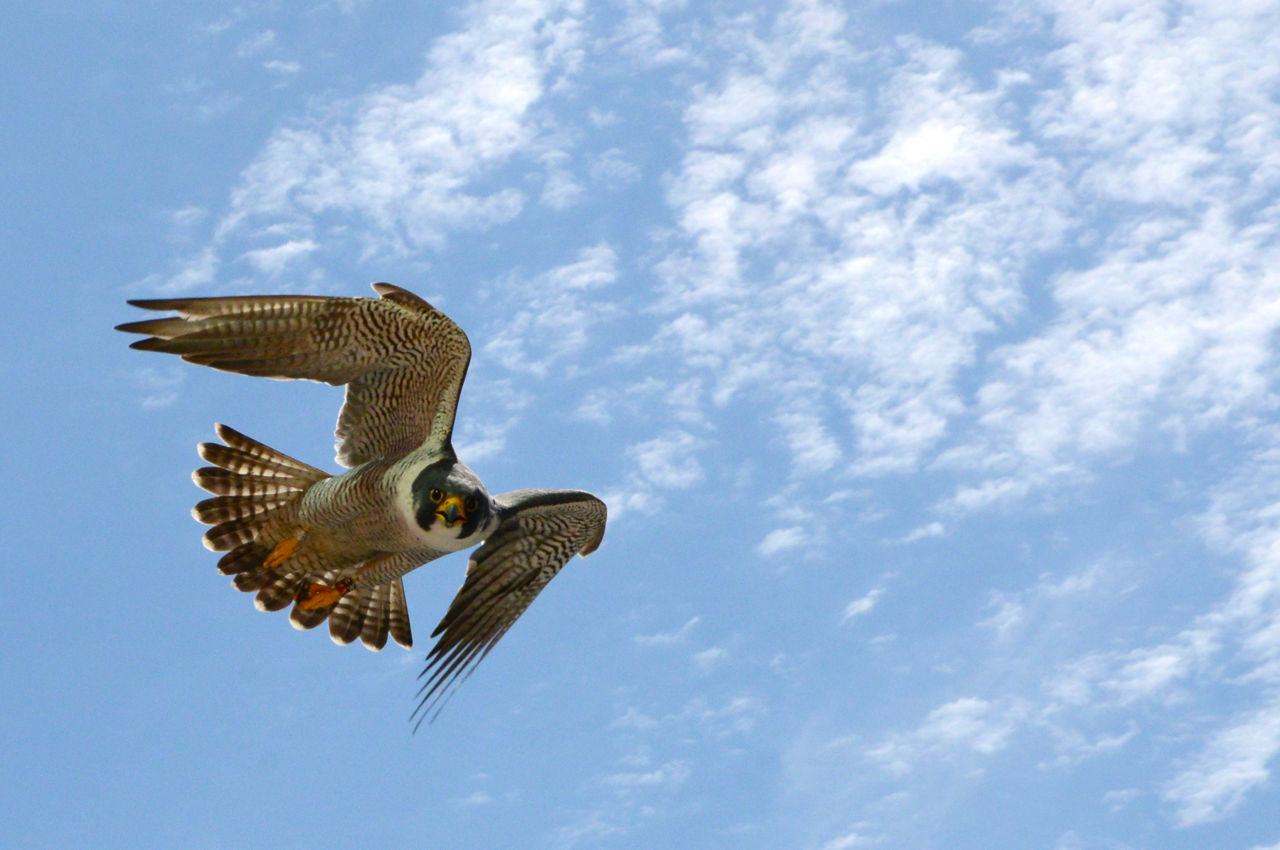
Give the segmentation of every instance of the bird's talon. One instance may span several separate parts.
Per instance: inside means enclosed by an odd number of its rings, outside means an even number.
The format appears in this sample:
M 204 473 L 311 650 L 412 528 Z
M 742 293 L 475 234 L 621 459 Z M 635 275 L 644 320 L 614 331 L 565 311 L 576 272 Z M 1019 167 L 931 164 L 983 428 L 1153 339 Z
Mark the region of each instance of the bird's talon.
M 293 555 L 307 534 L 307 529 L 303 528 L 298 530 L 294 535 L 283 540 L 278 543 L 264 561 L 263 566 L 267 568 L 272 568 L 283 562 Z
M 314 610 L 334 605 L 350 588 L 346 582 L 340 582 L 332 587 L 317 583 L 312 583 L 301 595 L 298 600 L 299 607 L 303 610 Z

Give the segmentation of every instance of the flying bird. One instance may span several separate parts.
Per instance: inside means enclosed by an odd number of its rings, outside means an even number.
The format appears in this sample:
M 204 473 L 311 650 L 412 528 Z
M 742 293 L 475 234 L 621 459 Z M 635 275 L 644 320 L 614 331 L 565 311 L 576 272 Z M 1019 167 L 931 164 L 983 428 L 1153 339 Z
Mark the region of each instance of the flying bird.
M 359 638 L 368 649 L 380 650 L 390 638 L 410 649 L 412 638 L 402 576 L 445 554 L 482 544 L 469 558 L 465 580 L 433 634 L 415 714 L 420 719 L 470 673 L 574 554 L 587 555 L 601 544 L 607 517 L 606 505 L 587 491 L 524 489 L 491 496 L 477 476 L 457 458 L 452 443 L 455 413 L 470 359 L 469 339 L 453 321 L 416 295 L 389 283 L 374 283 L 377 298 L 288 295 L 130 300 L 133 306 L 177 315 L 122 324 L 116 329 L 146 335 L 130 348 L 175 354 L 192 363 L 252 376 L 309 380 L 347 387 L 336 427 L 337 461 L 350 470 L 335 476 L 271 448 L 224 425 L 214 425 L 221 443 L 201 443 L 197 451 L 210 465 L 192 473 L 196 485 L 215 495 L 194 505 L 193 516 L 211 527 L 202 538 L 207 549 L 225 552 L 217 566 L 240 591 L 253 592 L 258 609 L 272 612 L 291 606 L 290 623 L 310 630 L 328 619 L 331 639 L 345 645 Z

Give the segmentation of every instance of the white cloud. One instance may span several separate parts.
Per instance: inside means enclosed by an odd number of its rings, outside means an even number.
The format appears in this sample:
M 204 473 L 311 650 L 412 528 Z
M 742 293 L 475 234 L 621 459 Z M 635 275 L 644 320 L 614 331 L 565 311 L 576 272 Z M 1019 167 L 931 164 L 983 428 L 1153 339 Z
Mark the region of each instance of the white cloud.
M 242 40 L 236 50 L 236 55 L 241 58 L 245 58 L 261 52 L 272 46 L 276 41 L 276 33 L 272 30 L 268 29 L 256 33 Z
M 619 314 L 603 292 L 618 279 L 617 254 L 611 246 L 601 243 L 580 250 L 574 260 L 526 280 L 514 278 L 495 286 L 492 295 L 501 302 L 501 318 L 493 323 L 485 351 L 511 371 L 542 376 L 556 363 L 586 349 L 593 328 Z
M 285 242 L 270 248 L 255 249 L 246 252 L 240 257 L 251 264 L 259 273 L 269 276 L 275 276 L 279 274 L 296 259 L 304 257 L 319 248 L 318 243 L 310 239 L 300 239 Z
M 662 18 L 663 14 L 685 5 L 686 0 L 624 0 L 620 5 L 625 13 L 606 42 L 607 50 L 616 50 L 641 67 L 669 66 L 688 61 L 691 57 L 687 48 L 669 42 Z
M 1271 336 L 1280 325 L 1275 228 L 1253 212 L 1280 176 L 1263 138 L 1280 139 L 1278 109 L 1256 93 L 1274 88 L 1280 63 L 1258 53 L 1257 20 L 1199 10 L 1171 20 L 1134 6 L 1050 7 L 1060 50 L 994 74 L 989 84 L 968 75 L 962 52 L 906 37 L 870 59 L 858 53 L 839 9 L 827 3 L 791 3 L 775 17 L 725 22 L 720 43 L 738 48 L 720 76 L 695 88 L 683 115 L 689 145 L 666 191 L 677 229 L 661 235 L 664 325 L 654 340 L 659 356 L 675 355 L 683 367 L 670 383 L 700 384 L 696 405 L 719 407 L 744 396 L 768 410 L 792 456 L 793 473 L 885 475 L 930 468 L 960 472 L 961 480 L 938 506 L 958 514 L 1017 503 L 1042 490 L 1086 480 L 1091 467 L 1132 449 L 1152 431 L 1182 435 L 1260 411 L 1270 397 Z M 1240 76 L 1210 93 L 1181 71 L 1213 60 L 1213 79 Z M 1027 311 L 1043 291 L 1047 315 Z M 1098 162 L 1116 163 L 1115 175 L 1100 174 Z M 975 365 L 991 376 L 971 381 Z
M 758 698 L 744 695 L 730 698 L 717 706 L 700 697 L 691 699 L 677 714 L 667 716 L 668 721 L 691 724 L 705 734 L 718 738 L 749 734 L 767 713 L 766 705 Z
M 561 848 L 571 848 L 579 846 L 585 842 L 596 847 L 601 840 L 619 835 L 627 830 L 612 821 L 604 812 L 593 812 L 572 824 L 558 829 L 555 833 L 555 846 Z
M 658 490 L 675 490 L 686 489 L 703 480 L 703 470 L 694 453 L 699 443 L 698 439 L 684 430 L 675 429 L 653 439 L 629 447 L 627 451 L 636 463 L 640 474 L 649 485 Z
M 752 732 L 767 712 L 763 703 L 755 697 L 744 695 L 717 701 L 695 696 L 676 710 L 652 711 L 630 705 L 609 725 L 626 741 L 627 751 L 619 760 L 619 770 L 600 776 L 590 787 L 602 800 L 589 815 L 576 819 L 583 829 L 569 828 L 564 846 L 572 846 L 585 837 L 629 832 L 637 827 L 637 822 L 652 822 L 654 818 L 668 816 L 671 803 L 680 795 L 681 807 L 702 795 L 702 789 L 685 790 L 691 778 L 702 772 L 695 755 L 709 744 L 736 739 Z M 661 707 L 664 696 L 646 687 L 641 692 Z
M 1272 338 L 1280 320 L 1276 305 L 1277 228 L 1274 216 L 1257 213 L 1257 203 L 1280 186 L 1273 156 L 1252 143 L 1267 138 L 1280 143 L 1280 109 L 1257 96 L 1280 85 L 1280 60 L 1261 46 L 1276 24 L 1257 9 L 1196 7 L 1169 19 L 1148 4 L 1054 5 L 1054 28 L 1063 45 L 1049 57 L 1048 68 L 1064 77 L 1062 86 L 1046 89 L 1031 114 L 1034 133 L 1060 149 L 1061 166 L 1078 175 L 1077 208 L 1091 219 L 1112 218 L 1106 230 L 1085 232 L 1085 256 L 1049 284 L 1059 311 L 1057 320 L 1026 340 L 998 349 L 991 359 L 1000 371 L 978 391 L 983 460 L 999 459 L 1017 482 L 1045 483 L 1037 469 L 1080 464 L 1125 450 L 1157 425 L 1182 440 L 1210 425 L 1243 421 L 1271 404 Z
M 177 269 L 169 275 L 151 274 L 139 282 L 139 287 L 167 294 L 176 294 L 210 286 L 215 279 L 220 266 L 220 261 L 217 251 L 211 246 L 207 246 L 177 263 Z
M 781 105 L 781 96 L 763 77 L 755 75 L 743 75 L 731 71 L 727 79 L 714 91 L 708 92 L 697 98 L 686 110 L 685 123 L 689 128 L 692 142 L 695 146 L 718 145 L 728 140 L 738 139 L 747 145 L 751 141 L 739 139 L 740 135 L 773 122 Z
M 238 247 L 240 243 L 286 223 L 303 232 L 326 250 L 405 255 L 442 246 L 449 231 L 484 228 L 513 219 L 524 207 L 525 195 L 504 180 L 499 186 L 479 188 L 487 176 L 514 161 L 535 172 L 551 168 L 550 198 L 564 200 L 569 196 L 554 187 L 556 151 L 546 132 L 551 123 L 537 112 L 546 93 L 573 73 L 582 60 L 576 4 L 557 0 L 518 3 L 476 2 L 466 9 L 461 30 L 436 38 L 427 53 L 424 72 L 414 83 L 386 85 L 359 97 L 317 105 L 308 117 L 277 130 L 242 175 L 210 244 L 188 262 L 188 272 L 172 277 L 163 287 L 175 292 L 210 283 L 222 252 L 231 251 L 255 263 L 274 263 L 270 249 Z M 241 43 L 241 55 L 257 54 L 274 43 L 274 33 L 268 29 Z M 272 59 L 266 66 L 275 73 L 290 75 L 301 69 L 297 64 Z
M 1047 573 L 1040 575 L 1030 587 L 1014 593 L 992 590 L 987 605 L 995 612 L 978 623 L 979 627 L 992 630 L 999 639 L 1006 640 L 1020 634 L 1023 626 L 1031 624 L 1042 630 L 1061 629 L 1076 619 L 1096 595 L 1107 594 L 1113 599 L 1123 596 L 1127 589 L 1122 585 L 1128 570 L 1127 565 L 1112 558 L 1103 558 L 1062 577 Z
M 734 404 L 760 410 L 798 477 L 938 475 L 941 522 L 918 525 L 919 537 L 960 528 L 967 513 L 1022 505 L 1035 496 L 1088 482 L 1139 453 L 1170 457 L 1180 467 L 1200 434 L 1277 445 L 1265 432 L 1275 413 L 1280 243 L 1275 197 L 1280 185 L 1280 61 L 1266 45 L 1277 34 L 1275 17 L 1259 9 L 1137 3 L 1042 4 L 1052 55 L 1020 50 L 987 77 L 971 73 L 973 57 L 914 38 L 883 46 L 849 72 L 857 45 L 830 6 L 796 3 L 774 19 L 759 13 L 720 30 L 720 44 L 742 42 L 719 76 L 696 88 L 683 116 L 689 144 L 666 189 L 675 228 L 659 235 L 662 323 L 653 357 L 682 364 L 668 384 L 697 384 L 696 408 L 713 427 Z M 1040 764 L 1062 769 L 1142 745 L 1167 754 L 1169 743 L 1150 730 L 1195 704 L 1193 727 L 1211 742 L 1195 760 L 1166 774 L 1166 795 L 1184 824 L 1223 817 L 1260 788 L 1274 763 L 1269 690 L 1280 680 L 1278 494 L 1257 484 L 1277 469 L 1251 460 L 1248 478 L 1217 494 L 1204 525 L 1242 565 L 1225 599 L 1202 598 L 1143 632 L 1103 621 L 1128 602 L 1127 565 L 1105 561 L 1037 578 L 1022 590 L 990 592 L 982 622 L 1007 689 L 946 701 L 914 729 L 891 733 L 862 751 L 900 777 L 927 763 L 1002 752 L 1022 730 L 1047 733 L 1051 754 Z M 1223 719 L 1211 692 L 1229 677 L 1245 705 L 1267 707 Z M 793 519 L 760 540 L 760 555 L 799 545 L 801 525 Z M 802 39 L 783 17 L 822 12 L 831 22 Z M 997 26 L 975 40 L 1024 38 Z
M 299 61 L 276 60 L 269 60 L 263 63 L 263 67 L 267 70 L 282 76 L 291 76 L 300 73 L 302 69 L 302 65 Z
M 667 736 L 686 737 L 695 733 L 713 739 L 726 738 L 750 733 L 768 712 L 763 700 L 749 695 L 741 695 L 727 698 L 718 703 L 701 696 L 693 697 L 676 710 L 653 714 L 635 706 L 629 707 L 621 717 L 614 721 L 615 726 Z
M 639 167 L 627 159 L 623 150 L 615 147 L 591 156 L 589 167 L 589 174 L 593 182 L 608 189 L 615 189 L 635 182 L 641 179 L 642 174 Z
M 883 131 L 863 120 L 868 92 L 850 88 L 847 43 L 838 38 L 842 17 L 823 4 L 796 4 L 776 21 L 775 39 L 757 66 L 734 67 L 718 84 L 701 89 L 684 114 L 691 145 L 667 192 L 684 244 L 659 264 L 673 318 L 660 336 L 695 374 L 706 374 L 716 404 L 747 391 L 774 410 L 799 474 L 822 473 L 844 463 L 867 475 L 910 469 L 946 436 L 949 424 L 965 411 L 955 381 L 975 358 L 979 339 L 1021 308 L 1016 278 L 1036 251 L 1061 232 L 1066 218 L 1054 209 L 1066 199 L 1054 167 L 1018 138 L 999 110 L 1002 91 L 980 89 L 960 71 L 959 53 L 916 44 L 902 44 L 899 69 L 876 81 Z M 903 187 L 917 196 L 909 207 L 873 195 Z M 923 140 L 937 128 L 927 122 L 945 122 L 945 131 L 927 151 Z M 784 245 L 786 262 L 771 260 Z
M 170 218 L 175 228 L 182 230 L 187 230 L 204 221 L 208 215 L 208 210 L 200 206 L 194 205 L 189 205 L 171 212 Z
M 864 595 L 850 602 L 846 607 L 841 622 L 841 626 L 851 621 L 870 612 L 884 593 L 884 587 L 876 587 Z
M 1103 795 L 1103 799 L 1107 804 L 1111 812 L 1115 813 L 1123 809 L 1142 795 L 1142 792 L 1134 788 L 1125 788 L 1112 790 L 1107 792 Z
M 483 791 L 476 791 L 462 798 L 458 801 L 461 805 L 470 806 L 485 806 L 494 802 L 492 796 Z
M 1123 732 L 1104 733 L 1091 737 L 1078 730 L 1047 722 L 1046 726 L 1054 738 L 1055 757 L 1042 763 L 1042 767 L 1070 768 L 1087 760 L 1103 756 L 1121 750 L 1140 733 L 1136 723 L 1130 722 Z M 1103 796 L 1116 807 L 1128 797 Z
M 552 170 L 549 174 L 540 197 L 540 202 L 556 210 L 561 211 L 567 209 L 577 203 L 584 196 L 584 188 L 565 172 Z
M 894 775 L 901 775 L 911 771 L 919 761 L 927 757 L 948 757 L 966 751 L 986 755 L 1000 751 L 1006 747 L 1010 737 L 1026 716 L 1027 707 L 1019 702 L 998 705 L 982 698 L 964 697 L 952 701 L 933 710 L 919 727 L 909 732 L 891 734 L 881 742 L 865 749 L 864 756 Z
M 181 388 L 187 377 L 187 371 L 179 367 L 160 368 L 156 367 L 143 367 L 134 370 L 129 376 L 133 384 L 139 388 L 144 394 L 140 402 L 141 406 L 144 410 L 154 410 L 170 406 L 179 398 Z
M 812 476 L 828 471 L 843 459 L 842 449 L 817 412 L 794 409 L 778 413 L 778 424 L 792 453 L 792 469 L 795 474 Z
M 915 542 L 919 540 L 943 536 L 946 532 L 946 528 L 944 524 L 938 521 L 933 521 L 917 527 L 913 529 L 905 535 L 892 542 L 904 544 Z
M 642 646 L 656 647 L 665 647 L 683 643 L 701 620 L 695 615 L 675 630 L 668 632 L 662 632 L 649 635 L 636 635 L 634 639 L 636 643 Z
M 729 659 L 729 652 L 722 647 L 716 646 L 695 653 L 691 656 L 691 660 L 696 668 L 703 674 L 710 673 Z
M 624 714 L 613 721 L 611 726 L 623 729 L 632 729 L 638 731 L 645 731 L 653 729 L 659 726 L 659 722 L 633 706 L 628 708 Z
M 1268 765 L 1280 751 L 1280 701 L 1273 702 L 1221 730 L 1210 740 L 1192 764 L 1168 784 L 1165 797 L 1177 807 L 1177 820 L 1180 825 L 1187 826 L 1223 819 L 1242 803 L 1249 792 L 1269 779 Z
M 664 787 L 668 788 L 681 785 L 688 780 L 692 770 L 688 762 L 680 760 L 665 763 L 650 771 L 636 772 L 620 772 L 606 776 L 603 781 L 607 784 L 623 791 L 652 786 Z
M 769 558 L 780 553 L 801 547 L 809 540 L 804 528 L 800 526 L 788 526 L 771 531 L 757 544 L 756 549 L 757 554 L 765 558 Z
M 883 839 L 878 836 L 871 836 L 862 830 L 866 827 L 861 826 L 851 831 L 832 839 L 821 845 L 821 850 L 851 850 L 851 848 L 864 847 L 879 844 Z
M 965 183 L 983 179 L 993 161 L 1010 168 L 1030 155 L 1013 144 L 1013 130 L 998 126 L 994 129 L 968 106 L 941 93 L 932 93 L 933 97 L 912 104 L 911 121 L 904 121 L 884 146 L 874 155 L 858 162 L 850 170 L 850 177 L 875 194 L 888 195 L 906 188 L 919 191 L 922 183 L 932 180 L 952 180 Z
M 507 434 L 518 420 L 513 417 L 504 421 L 475 423 L 468 419 L 459 430 L 460 434 L 455 448 L 459 456 L 467 458 L 472 463 L 500 455 L 505 447 Z
M 991 629 L 1002 639 L 1007 638 L 1027 621 L 1027 612 L 1026 605 L 1017 599 L 1009 598 L 998 592 L 993 592 L 989 605 L 997 609 L 991 616 L 979 622 L 980 627 Z

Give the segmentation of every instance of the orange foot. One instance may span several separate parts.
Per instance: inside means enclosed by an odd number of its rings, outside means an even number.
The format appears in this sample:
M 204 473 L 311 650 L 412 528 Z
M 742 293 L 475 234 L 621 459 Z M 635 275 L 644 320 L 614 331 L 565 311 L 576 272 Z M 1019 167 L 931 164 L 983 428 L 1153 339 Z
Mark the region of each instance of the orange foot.
M 330 606 L 336 603 L 350 588 L 346 582 L 340 582 L 332 587 L 317 583 L 313 583 L 298 597 L 298 605 L 303 610 L 314 610 Z
M 274 567 L 291 557 L 307 534 L 307 529 L 301 528 L 292 536 L 283 540 L 276 545 L 264 561 L 263 566 L 268 569 Z

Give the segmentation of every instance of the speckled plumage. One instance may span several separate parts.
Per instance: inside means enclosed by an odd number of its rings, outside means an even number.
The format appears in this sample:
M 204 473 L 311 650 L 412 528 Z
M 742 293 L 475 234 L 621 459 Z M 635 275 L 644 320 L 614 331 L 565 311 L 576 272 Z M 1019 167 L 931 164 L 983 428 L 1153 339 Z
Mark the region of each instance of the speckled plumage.
M 248 375 L 319 381 L 347 387 L 336 430 L 338 462 L 352 469 L 333 476 L 222 425 L 215 426 L 222 443 L 201 443 L 199 453 L 210 465 L 193 473 L 196 484 L 215 495 L 196 504 L 194 517 L 211 526 L 203 538 L 207 548 L 226 553 L 217 564 L 239 590 L 254 593 L 257 607 L 270 611 L 292 606 L 290 622 L 309 630 L 327 620 L 333 641 L 382 649 L 389 636 L 408 648 L 413 643 L 401 577 L 443 554 L 483 543 L 470 559 L 465 582 L 433 636 L 439 639 L 429 655 L 419 709 L 423 714 L 471 671 L 575 552 L 586 555 L 600 544 L 607 517 L 603 501 L 581 491 L 519 490 L 491 498 L 477 477 L 455 457 L 451 439 L 458 398 L 471 355 L 467 337 L 450 319 L 413 294 L 387 283 L 373 284 L 381 298 L 334 298 L 314 296 L 254 296 L 130 301 L 136 306 L 178 315 L 118 325 L 119 330 L 147 335 L 133 348 L 176 354 L 189 362 Z M 336 601 L 318 607 L 306 594 L 317 587 L 341 592 Z

